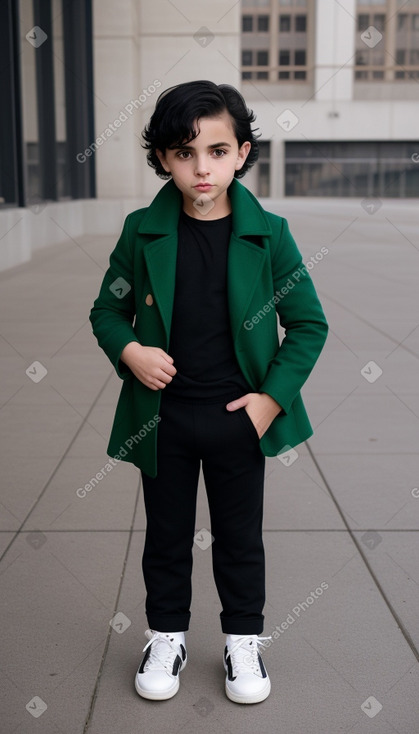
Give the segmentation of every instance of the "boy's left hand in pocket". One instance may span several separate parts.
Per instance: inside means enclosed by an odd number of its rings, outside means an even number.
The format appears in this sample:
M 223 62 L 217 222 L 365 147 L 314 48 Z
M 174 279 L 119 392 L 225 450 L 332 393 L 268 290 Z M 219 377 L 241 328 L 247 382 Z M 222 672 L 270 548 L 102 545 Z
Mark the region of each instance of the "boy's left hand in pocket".
M 282 409 L 280 405 L 267 393 L 248 393 L 226 405 L 227 410 L 233 411 L 238 409 L 244 407 L 255 427 L 260 439 L 268 429 L 274 419 Z

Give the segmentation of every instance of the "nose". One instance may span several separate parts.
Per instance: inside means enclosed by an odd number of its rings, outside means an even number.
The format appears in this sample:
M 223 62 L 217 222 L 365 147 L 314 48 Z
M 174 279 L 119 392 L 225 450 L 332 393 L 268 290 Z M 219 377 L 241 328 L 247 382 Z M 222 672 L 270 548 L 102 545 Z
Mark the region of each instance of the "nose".
M 197 155 L 195 169 L 197 175 L 202 176 L 206 175 L 208 172 L 208 163 L 206 154 L 200 154 L 202 155 Z

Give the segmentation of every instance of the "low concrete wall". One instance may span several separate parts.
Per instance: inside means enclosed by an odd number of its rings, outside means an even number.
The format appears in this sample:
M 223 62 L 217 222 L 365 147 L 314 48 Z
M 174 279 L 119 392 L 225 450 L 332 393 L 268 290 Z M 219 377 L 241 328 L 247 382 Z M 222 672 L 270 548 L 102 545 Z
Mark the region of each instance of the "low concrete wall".
M 64 242 L 70 238 L 76 238 L 88 234 L 114 234 L 120 232 L 126 214 L 149 203 L 135 200 L 124 200 L 89 199 L 36 205 L 26 208 L 11 208 L 0 211 L 0 272 L 30 260 L 33 253 L 43 248 Z

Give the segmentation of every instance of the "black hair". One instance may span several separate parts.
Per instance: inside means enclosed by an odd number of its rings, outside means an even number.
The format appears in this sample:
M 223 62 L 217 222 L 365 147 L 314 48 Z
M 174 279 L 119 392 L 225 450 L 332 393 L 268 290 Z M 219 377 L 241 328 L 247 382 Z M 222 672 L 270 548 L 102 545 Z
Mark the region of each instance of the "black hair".
M 199 135 L 199 125 L 196 132 L 193 124 L 201 118 L 215 117 L 225 111 L 229 113 L 239 149 L 246 140 L 252 144 L 249 153 L 241 169 L 235 171 L 234 176 L 238 178 L 242 177 L 258 159 L 259 149 L 257 139 L 250 125 L 256 118 L 252 110 L 248 108 L 243 97 L 234 86 L 226 84 L 217 85 L 211 81 L 201 80 L 187 82 L 171 87 L 160 94 L 157 100 L 155 109 L 142 134 L 146 144 L 140 146 L 148 150 L 147 161 L 161 179 L 169 179 L 172 175 L 165 170 L 156 154 L 156 148 L 164 153 L 166 149 L 171 149 L 190 142 Z

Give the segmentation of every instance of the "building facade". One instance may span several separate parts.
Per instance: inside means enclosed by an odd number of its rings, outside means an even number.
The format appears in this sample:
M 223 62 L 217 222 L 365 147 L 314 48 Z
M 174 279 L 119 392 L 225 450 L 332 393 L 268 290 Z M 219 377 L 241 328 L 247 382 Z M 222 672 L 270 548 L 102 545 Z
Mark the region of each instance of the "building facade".
M 413 197 L 419 194 L 418 146 L 419 130 L 419 2 L 399 0 L 349 0 L 336 2 L 324 0 L 242 0 L 241 74 L 243 94 L 257 110 L 265 138 L 264 155 L 272 169 L 263 163 L 252 184 L 258 194 L 270 196 L 346 196 Z
M 258 196 L 278 198 L 289 196 L 414 197 L 419 196 L 419 0 L 214 0 L 210 3 L 184 0 L 8 0 L 0 4 L 0 48 L 2 109 L 0 155 L 0 225 L 3 231 L 16 226 L 11 212 L 28 208 L 35 215 L 54 204 L 66 208 L 69 222 L 78 221 L 80 231 L 90 216 L 87 202 L 106 203 L 104 227 L 120 220 L 121 211 L 148 203 L 163 183 L 147 165 L 140 135 L 162 90 L 188 80 L 205 79 L 237 86 L 255 113 L 260 147 L 259 161 L 242 182 Z M 21 235 L 21 258 L 12 253 L 9 265 L 25 257 L 25 238 Z M 40 237 L 39 223 L 32 223 L 30 237 Z M 47 244 L 54 235 L 42 230 L 42 240 Z

